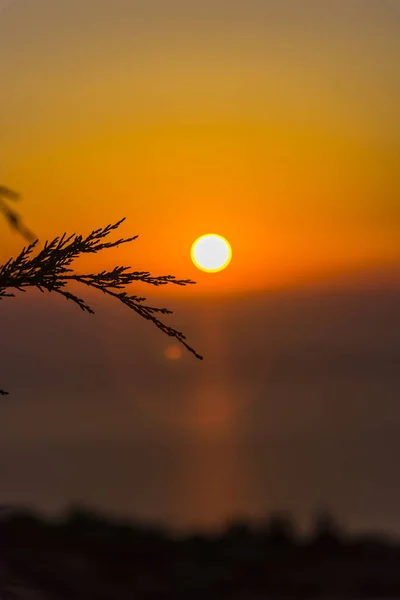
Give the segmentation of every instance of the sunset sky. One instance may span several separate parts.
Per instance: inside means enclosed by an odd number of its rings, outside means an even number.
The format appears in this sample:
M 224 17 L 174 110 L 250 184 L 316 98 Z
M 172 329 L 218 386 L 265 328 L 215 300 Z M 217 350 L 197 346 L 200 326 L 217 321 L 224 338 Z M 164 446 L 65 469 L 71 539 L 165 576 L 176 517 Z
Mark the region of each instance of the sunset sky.
M 136 246 L 119 251 L 124 260 L 156 270 L 198 277 L 202 289 L 212 287 L 215 291 L 261 289 L 328 277 L 339 272 L 400 262 L 399 156 L 400 40 L 399 35 L 400 7 L 388 0 L 288 1 L 232 1 L 228 7 L 223 0 L 196 2 L 153 0 L 71 0 L 65 3 L 48 0 L 16 0 L 0 14 L 0 68 L 4 84 L 0 125 L 2 145 L 0 178 L 24 194 L 23 215 L 41 239 L 66 230 L 82 233 L 126 215 L 124 232 L 141 234 Z M 198 235 L 214 230 L 230 239 L 235 254 L 230 269 L 216 279 L 200 274 L 190 263 L 189 246 Z M 1 253 L 18 249 L 19 240 L 5 231 Z
M 80 498 L 105 505 L 174 523 L 212 524 L 232 510 L 256 515 L 276 504 L 307 510 L 334 497 L 337 511 L 354 524 L 400 529 L 394 497 L 374 496 L 374 472 L 386 489 L 392 479 L 387 457 L 395 456 L 379 444 L 385 439 L 398 451 L 394 425 L 400 421 L 400 383 L 395 366 L 400 362 L 398 296 L 400 280 L 400 3 L 396 0 L 20 0 L 0 2 L 0 69 L 2 85 L 0 117 L 0 183 L 20 192 L 24 198 L 17 208 L 41 241 L 66 232 L 84 233 L 126 217 L 120 233 L 140 236 L 134 243 L 79 263 L 79 270 L 101 269 L 118 264 L 196 280 L 197 286 L 160 291 L 176 310 L 174 324 L 186 331 L 190 341 L 206 358 L 203 364 L 186 354 L 175 360 L 167 338 L 127 312 L 97 299 L 101 314 L 94 320 L 60 299 L 44 299 L 37 294 L 1 303 L 8 350 L 2 360 L 0 384 L 13 392 L 14 404 L 4 406 L 3 450 L 27 476 L 22 483 L 4 464 L 4 499 L 51 507 Z M 194 239 L 209 231 L 226 237 L 234 253 L 228 269 L 215 274 L 202 273 L 191 263 L 190 248 Z M 126 471 L 114 469 L 131 445 L 141 450 L 145 465 L 131 459 L 143 495 L 136 499 L 133 487 L 122 501 Z M 3 222 L 1 226 L 0 263 L 19 252 L 24 241 Z M 101 487 L 96 457 L 113 462 L 114 495 Z M 173 503 L 183 493 L 197 499 L 185 515 Z M 67 456 L 82 457 L 82 474 L 76 479 Z M 211 500 L 193 490 L 218 486 Z M 347 459 L 360 476 L 342 475 Z M 353 503 L 354 496 L 371 498 L 362 510 Z M 289 457 L 304 465 L 302 484 L 296 479 L 299 470 Z M 298 506 L 289 502 L 306 481 Z M 134 395 L 129 374 L 138 373 Z M 367 454 L 375 443 L 375 464 Z M 175 458 L 190 461 L 179 470 Z M 28 479 L 36 468 L 38 486 Z M 48 481 L 61 476 L 57 490 Z M 271 502 L 266 488 L 277 490 Z M 238 503 L 230 507 L 225 503 L 234 496 Z M 165 506 L 156 502 L 164 493 Z

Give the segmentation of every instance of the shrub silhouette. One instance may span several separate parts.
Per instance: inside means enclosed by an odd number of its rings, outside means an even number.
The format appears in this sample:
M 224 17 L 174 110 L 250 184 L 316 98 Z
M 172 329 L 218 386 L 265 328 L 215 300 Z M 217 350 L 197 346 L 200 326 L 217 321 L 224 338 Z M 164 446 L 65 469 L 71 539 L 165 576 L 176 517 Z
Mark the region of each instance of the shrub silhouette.
M 340 528 L 340 535 L 335 535 L 335 548 L 328 544 L 318 545 L 323 537 L 315 537 L 315 529 L 320 532 L 332 531 L 333 516 L 328 516 L 317 515 L 312 535 L 294 535 L 294 522 L 287 513 L 274 513 L 268 521 L 268 527 L 236 519 L 220 533 L 174 535 L 164 530 L 107 517 L 84 507 L 74 507 L 58 519 L 45 519 L 29 511 L 0 511 L 0 539 L 2 550 L 0 577 L 0 597 L 6 597 L 16 584 L 40 591 L 53 600 L 81 599 L 90 600 L 109 600 L 119 597 L 144 599 L 228 598 L 252 600 L 263 598 L 281 598 L 342 597 L 394 598 L 400 596 L 400 544 L 376 537 L 350 537 Z
M 315 517 L 311 537 L 311 543 L 321 549 L 332 549 L 344 543 L 344 536 L 343 531 L 330 511 L 324 509 L 318 512 Z
M 263 538 L 268 545 L 277 548 L 282 548 L 297 544 L 297 539 L 296 530 L 291 515 L 285 512 L 275 512 L 270 517 L 266 524 L 262 528 L 262 532 Z

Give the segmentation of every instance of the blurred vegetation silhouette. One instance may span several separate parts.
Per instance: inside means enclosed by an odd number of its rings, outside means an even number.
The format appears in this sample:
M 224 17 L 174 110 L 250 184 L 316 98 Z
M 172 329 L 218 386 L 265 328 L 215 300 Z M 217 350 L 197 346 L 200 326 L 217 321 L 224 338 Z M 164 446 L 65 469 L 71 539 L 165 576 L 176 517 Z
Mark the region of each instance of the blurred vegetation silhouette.
M 96 273 L 76 273 L 71 267 L 73 261 L 84 254 L 93 253 L 134 241 L 138 236 L 127 238 L 120 238 L 115 241 L 104 241 L 110 233 L 116 230 L 125 219 L 95 230 L 85 237 L 74 234 L 67 236 L 65 232 L 61 237 L 56 237 L 51 242 L 46 241 L 42 249 L 35 256 L 33 254 L 38 242 L 33 233 L 24 225 L 20 216 L 8 203 L 18 201 L 20 195 L 5 187 L 0 185 L 0 210 L 12 228 L 24 237 L 29 243 L 15 259 L 11 258 L 0 267 L 0 299 L 16 296 L 10 289 L 26 292 L 26 288 L 36 288 L 42 291 L 55 292 L 78 305 L 83 311 L 94 314 L 93 309 L 81 298 L 66 288 L 69 283 L 77 283 L 99 291 L 119 301 L 140 316 L 152 323 L 165 334 L 176 339 L 198 359 L 204 358 L 187 343 L 183 333 L 160 320 L 159 315 L 169 315 L 173 312 L 166 308 L 155 307 L 145 304 L 146 298 L 128 294 L 125 288 L 131 284 L 139 282 L 155 286 L 171 284 L 181 286 L 196 284 L 191 279 L 177 279 L 174 275 L 154 276 L 146 271 L 134 271 L 128 266 L 117 266 L 110 270 L 106 270 Z M 9 392 L 0 389 L 0 395 L 5 395 Z
M 164 529 L 104 516 L 83 507 L 76 507 L 51 520 L 33 512 L 4 507 L 0 512 L 0 594 L 15 593 L 25 589 L 38 591 L 36 598 L 98 600 L 121 598 L 150 599 L 216 599 L 227 598 L 246 600 L 266 598 L 390 598 L 400 597 L 400 545 L 382 536 L 352 535 L 336 525 L 333 516 L 326 513 L 316 515 L 311 533 L 299 534 L 290 514 L 272 514 L 264 523 L 230 522 L 221 532 L 173 534 Z M 329 520 L 329 544 L 326 535 Z
M 0 185 L 0 211 L 8 222 L 11 228 L 12 228 L 22 235 L 28 242 L 32 242 L 36 239 L 34 234 L 24 225 L 20 216 L 16 210 L 10 206 L 9 202 L 18 202 L 22 197 L 17 193 L 4 186 Z

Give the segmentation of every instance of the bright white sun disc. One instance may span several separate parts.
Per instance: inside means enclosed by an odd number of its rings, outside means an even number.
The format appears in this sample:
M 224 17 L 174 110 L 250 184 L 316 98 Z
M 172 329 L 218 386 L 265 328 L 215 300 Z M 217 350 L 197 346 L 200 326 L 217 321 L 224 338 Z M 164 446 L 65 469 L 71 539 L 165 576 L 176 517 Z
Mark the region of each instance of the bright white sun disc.
M 196 267 L 206 272 L 217 272 L 222 270 L 227 267 L 231 260 L 232 256 L 232 250 L 228 241 L 223 237 L 217 234 L 205 234 L 196 239 L 191 248 L 191 258 Z

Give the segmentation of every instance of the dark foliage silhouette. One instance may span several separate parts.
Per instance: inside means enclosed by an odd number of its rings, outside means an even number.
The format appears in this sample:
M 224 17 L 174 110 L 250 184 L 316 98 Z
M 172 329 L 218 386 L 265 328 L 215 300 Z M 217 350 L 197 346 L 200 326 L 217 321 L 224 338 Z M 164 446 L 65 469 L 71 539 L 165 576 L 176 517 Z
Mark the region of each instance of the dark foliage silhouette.
M 290 515 L 274 515 L 264 524 L 256 524 L 240 520 L 231 523 L 220 533 L 175 535 L 165 530 L 104 516 L 82 507 L 74 507 L 60 517 L 51 519 L 26 511 L 8 509 L 0 512 L 1 573 L 0 596 L 24 587 L 41 593 L 40 598 L 93 600 L 121 598 L 149 599 L 224 598 L 255 600 L 261 598 L 287 598 L 392 598 L 400 596 L 400 545 L 381 536 L 353 536 L 342 530 L 334 545 L 319 543 L 313 533 L 320 528 L 320 518 L 317 514 L 311 534 L 293 535 L 294 525 Z M 278 530 L 288 534 L 276 536 Z
M 19 214 L 9 205 L 9 201 L 16 202 L 21 199 L 20 195 L 6 187 L 0 185 L 0 211 L 6 219 L 11 228 L 18 232 L 20 234 L 29 242 L 33 242 L 36 237 L 24 224 Z
M 283 512 L 278 512 L 272 514 L 269 520 L 262 530 L 263 536 L 269 541 L 267 542 L 277 548 L 283 548 L 287 546 L 290 546 L 296 543 L 297 536 L 294 524 L 291 518 L 291 515 Z
M 129 294 L 126 290 L 127 286 L 140 282 L 158 287 L 169 284 L 183 286 L 195 284 L 191 279 L 178 279 L 172 275 L 154 276 L 146 271 L 134 271 L 128 266 L 116 266 L 112 270 L 95 273 L 77 273 L 70 267 L 74 260 L 85 254 L 92 254 L 127 243 L 134 241 L 138 236 L 127 238 L 120 238 L 115 241 L 104 241 L 110 233 L 116 230 L 125 219 L 122 219 L 116 223 L 94 230 L 87 236 L 73 234 L 67 237 L 66 233 L 46 243 L 37 255 L 33 255 L 39 240 L 31 241 L 15 259 L 11 258 L 0 267 L 0 299 L 16 295 L 10 289 L 25 292 L 27 288 L 36 288 L 42 291 L 55 292 L 78 305 L 85 312 L 94 314 L 93 309 L 80 297 L 67 288 L 67 284 L 76 283 L 97 290 L 119 301 L 141 317 L 151 322 L 166 335 L 174 338 L 198 359 L 204 358 L 188 344 L 183 333 L 160 320 L 159 315 L 172 315 L 172 310 L 147 305 L 145 297 Z M 4 198 L 14 199 L 14 192 L 0 186 L 0 209 L 14 228 L 26 237 L 31 235 L 29 231 L 23 227 L 18 216 L 8 208 Z M 0 395 L 7 395 L 6 391 L 0 389 Z
M 316 515 L 314 522 L 314 526 L 312 536 L 314 544 L 320 547 L 329 547 L 333 548 L 339 544 L 340 544 L 341 540 L 343 534 L 341 528 L 334 517 L 329 510 L 320 510 Z

